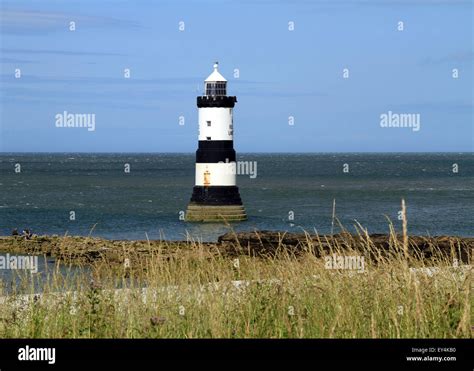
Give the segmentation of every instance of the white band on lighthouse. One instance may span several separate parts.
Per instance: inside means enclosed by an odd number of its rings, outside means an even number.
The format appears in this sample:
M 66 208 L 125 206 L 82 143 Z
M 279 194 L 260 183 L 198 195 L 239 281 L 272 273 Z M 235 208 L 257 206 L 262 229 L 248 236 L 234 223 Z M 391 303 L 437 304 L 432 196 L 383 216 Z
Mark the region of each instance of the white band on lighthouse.
M 233 140 L 233 129 L 232 108 L 225 108 L 214 107 L 210 108 L 199 108 L 199 141 L 212 140 Z
M 236 186 L 235 162 L 225 163 L 196 163 L 196 186 Z

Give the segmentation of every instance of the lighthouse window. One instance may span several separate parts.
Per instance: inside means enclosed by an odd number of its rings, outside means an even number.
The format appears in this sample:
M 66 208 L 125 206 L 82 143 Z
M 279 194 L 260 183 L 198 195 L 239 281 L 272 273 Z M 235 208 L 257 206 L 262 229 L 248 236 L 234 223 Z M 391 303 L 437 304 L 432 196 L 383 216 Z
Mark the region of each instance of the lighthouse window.
M 206 93 L 204 94 L 211 96 L 225 96 L 226 94 L 226 82 L 210 82 L 206 83 Z
M 206 137 L 207 140 L 211 140 L 211 137 Z
M 205 121 L 207 122 L 207 126 L 210 127 L 211 125 L 211 121 Z

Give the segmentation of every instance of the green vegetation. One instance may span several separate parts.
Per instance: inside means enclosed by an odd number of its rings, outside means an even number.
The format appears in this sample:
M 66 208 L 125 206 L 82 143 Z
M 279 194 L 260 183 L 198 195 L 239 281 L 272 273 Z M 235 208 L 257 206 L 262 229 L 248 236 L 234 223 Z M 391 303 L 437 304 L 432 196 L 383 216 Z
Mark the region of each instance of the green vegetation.
M 123 265 L 109 264 L 106 259 L 93 261 L 88 275 L 64 276 L 57 271 L 49 273 L 47 281 L 41 281 L 42 296 L 32 296 L 33 277 L 26 273 L 14 291 L 0 293 L 0 337 L 43 338 L 199 338 L 304 338 L 438 338 L 471 337 L 471 270 L 467 265 L 453 266 L 454 256 L 435 254 L 429 261 L 407 253 L 406 239 L 400 242 L 393 235 L 388 258 L 375 250 L 368 239 L 364 251 L 331 246 L 331 253 L 314 254 L 319 247 L 308 241 L 307 249 L 296 256 L 281 247 L 273 256 L 255 257 L 245 255 L 230 257 L 199 243 L 191 243 L 186 247 L 178 247 L 170 254 L 165 243 L 153 244 L 146 258 L 137 259 L 124 250 Z M 364 256 L 363 273 L 353 269 L 329 269 L 325 256 Z M 426 267 L 438 267 L 437 271 L 422 272 Z M 128 263 L 140 261 L 139 266 Z

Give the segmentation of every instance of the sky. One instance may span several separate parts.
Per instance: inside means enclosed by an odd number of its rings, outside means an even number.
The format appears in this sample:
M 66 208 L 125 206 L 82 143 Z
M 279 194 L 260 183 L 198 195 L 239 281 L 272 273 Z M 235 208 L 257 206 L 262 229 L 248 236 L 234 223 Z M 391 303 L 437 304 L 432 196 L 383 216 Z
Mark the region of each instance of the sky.
M 2 1 L 0 20 L 0 152 L 195 152 L 197 145 L 198 123 L 196 96 L 203 93 L 203 80 L 211 73 L 214 62 L 219 60 L 220 72 L 228 79 L 228 94 L 238 96 L 234 112 L 234 141 L 237 152 L 472 152 L 474 148 L 473 111 L 473 2 L 452 0 L 334 0 L 204 1 L 80 0 Z M 95 115 L 95 129 L 56 127 L 56 115 L 64 112 Z M 419 121 L 419 130 L 409 127 L 382 127 L 381 116 L 390 112 Z M 130 70 L 130 78 L 124 76 L 126 68 Z

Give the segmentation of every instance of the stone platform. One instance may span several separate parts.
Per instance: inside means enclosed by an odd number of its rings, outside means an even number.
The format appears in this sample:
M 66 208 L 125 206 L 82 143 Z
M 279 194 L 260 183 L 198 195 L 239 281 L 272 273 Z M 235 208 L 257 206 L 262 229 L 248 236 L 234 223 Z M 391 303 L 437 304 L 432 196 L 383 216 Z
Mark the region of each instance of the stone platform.
M 186 221 L 195 222 L 226 222 L 242 221 L 247 220 L 247 217 L 245 209 L 243 205 L 209 205 L 195 204 L 191 203 L 188 206 L 185 217 Z

